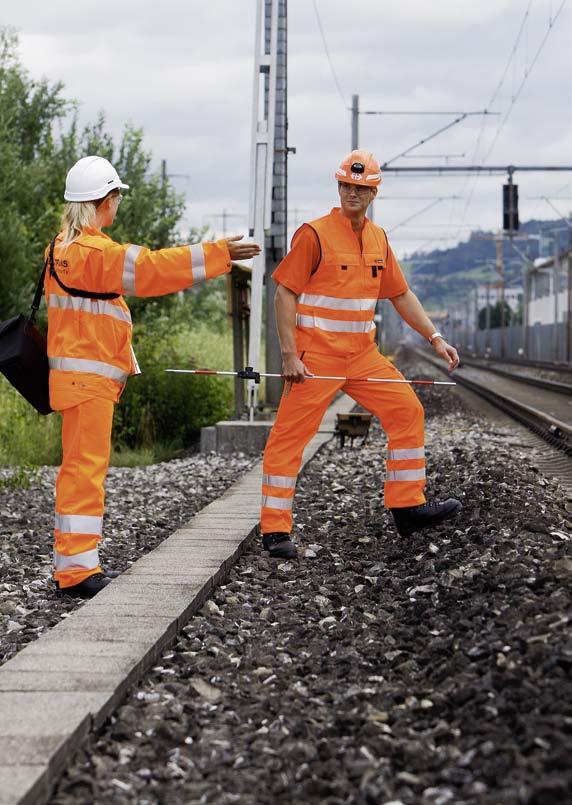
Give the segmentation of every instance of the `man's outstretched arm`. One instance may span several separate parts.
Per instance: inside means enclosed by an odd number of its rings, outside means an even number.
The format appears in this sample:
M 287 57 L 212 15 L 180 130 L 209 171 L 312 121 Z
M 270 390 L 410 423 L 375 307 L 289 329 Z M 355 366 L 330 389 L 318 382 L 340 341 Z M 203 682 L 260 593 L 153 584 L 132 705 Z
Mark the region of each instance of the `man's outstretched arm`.
M 436 329 L 417 297 L 409 288 L 406 292 L 390 299 L 395 309 L 408 325 L 423 337 L 429 339 Z M 433 340 L 432 345 L 437 355 L 447 362 L 449 371 L 453 371 L 459 364 L 460 360 L 456 349 L 447 343 L 443 337 L 438 337 Z

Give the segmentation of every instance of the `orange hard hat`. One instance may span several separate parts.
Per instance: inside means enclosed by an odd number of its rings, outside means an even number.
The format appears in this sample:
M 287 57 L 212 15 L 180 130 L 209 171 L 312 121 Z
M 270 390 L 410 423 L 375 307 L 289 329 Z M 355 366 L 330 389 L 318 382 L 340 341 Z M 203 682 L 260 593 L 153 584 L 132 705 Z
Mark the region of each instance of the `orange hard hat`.
M 335 178 L 339 181 L 359 185 L 374 187 L 380 184 L 382 180 L 380 165 L 375 158 L 372 153 L 364 150 L 359 149 L 351 152 L 343 159 L 335 174 Z

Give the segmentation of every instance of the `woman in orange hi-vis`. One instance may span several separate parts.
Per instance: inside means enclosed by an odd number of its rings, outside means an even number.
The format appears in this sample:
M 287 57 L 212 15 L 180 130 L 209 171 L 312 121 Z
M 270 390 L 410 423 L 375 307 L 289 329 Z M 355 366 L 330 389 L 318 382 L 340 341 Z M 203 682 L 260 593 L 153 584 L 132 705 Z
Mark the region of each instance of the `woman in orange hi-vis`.
M 240 237 L 152 251 L 140 245 L 116 243 L 100 230 L 113 224 L 121 200 L 120 189 L 127 189 L 112 165 L 103 157 L 89 156 L 78 161 L 68 172 L 64 197 L 67 202 L 62 219 L 62 230 L 46 251 L 50 267 L 45 280 L 45 292 L 48 308 L 48 355 L 50 370 L 50 400 L 52 408 L 62 414 L 63 459 L 56 483 L 54 575 L 58 588 L 72 595 L 90 598 L 108 584 L 114 574 L 102 572 L 98 551 L 104 510 L 104 482 L 109 464 L 113 412 L 128 377 L 140 373 L 131 344 L 131 315 L 122 295 L 156 296 L 175 292 L 228 272 L 234 259 L 249 259 L 261 250 L 255 244 L 239 244 Z
M 455 515 L 463 507 L 457 499 L 425 501 L 424 413 L 421 404 L 409 384 L 370 384 L 358 378 L 403 379 L 397 369 L 376 349 L 374 315 L 377 300 L 387 297 L 404 320 L 428 340 L 453 371 L 460 362 L 456 350 L 438 333 L 406 281 L 383 230 L 366 219 L 366 210 L 375 196 L 382 177 L 379 164 L 370 152 L 356 150 L 344 158 L 336 172 L 341 207 L 301 228 L 294 235 L 291 250 L 272 275 L 277 284 L 275 308 L 286 386 L 264 454 L 261 523 L 264 546 L 272 557 L 295 558 L 297 550 L 290 537 L 295 486 L 305 446 L 315 434 L 328 405 L 340 388 L 377 417 L 388 436 L 387 470 L 383 503 L 391 510 L 400 535 L 406 536 Z M 305 380 L 311 374 L 348 376 L 349 381 Z

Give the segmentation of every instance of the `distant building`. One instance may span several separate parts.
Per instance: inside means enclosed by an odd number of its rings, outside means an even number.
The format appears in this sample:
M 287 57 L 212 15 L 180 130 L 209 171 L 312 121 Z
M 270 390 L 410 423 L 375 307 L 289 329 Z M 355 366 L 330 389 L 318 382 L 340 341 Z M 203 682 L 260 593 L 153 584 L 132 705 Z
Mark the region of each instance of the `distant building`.
M 555 270 L 555 257 L 539 258 L 534 261 L 534 267 L 528 271 L 528 312 L 527 319 L 529 326 L 567 321 L 570 302 L 569 278 L 571 269 L 572 250 L 560 254 L 558 270 Z

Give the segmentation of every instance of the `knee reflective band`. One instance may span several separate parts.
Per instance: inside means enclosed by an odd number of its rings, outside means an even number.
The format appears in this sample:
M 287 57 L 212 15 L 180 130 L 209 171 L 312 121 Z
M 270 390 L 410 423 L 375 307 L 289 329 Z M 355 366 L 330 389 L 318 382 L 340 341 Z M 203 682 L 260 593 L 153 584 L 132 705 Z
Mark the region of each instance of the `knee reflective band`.
M 421 447 L 417 448 L 406 448 L 388 449 L 388 460 L 425 459 L 425 447 Z
M 88 534 L 101 536 L 103 518 L 100 516 L 71 514 L 58 514 L 56 511 L 55 518 L 55 528 L 63 532 L 70 533 Z
M 262 480 L 261 519 L 263 532 L 274 531 L 290 532 L 291 526 L 292 510 L 297 479 L 297 475 L 276 474 L 264 472 Z
M 387 470 L 387 481 L 411 481 L 424 480 L 426 476 L 425 469 L 414 469 L 412 470 Z
M 263 474 L 263 484 L 270 486 L 272 486 L 289 489 L 295 489 L 297 477 L 284 476 L 278 475 Z
M 54 567 L 56 571 L 71 570 L 92 570 L 98 568 L 99 564 L 99 558 L 98 549 L 96 548 L 91 550 L 71 555 L 63 555 L 54 549 L 53 553 Z
M 292 509 L 293 499 L 289 499 L 268 495 L 262 495 L 262 506 L 275 509 L 288 510 Z

